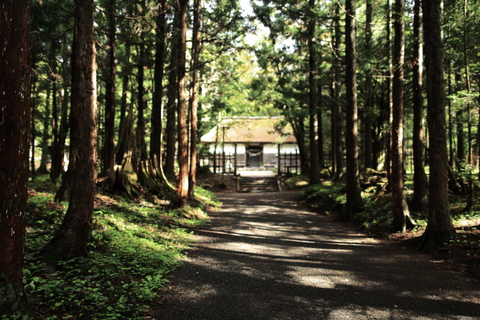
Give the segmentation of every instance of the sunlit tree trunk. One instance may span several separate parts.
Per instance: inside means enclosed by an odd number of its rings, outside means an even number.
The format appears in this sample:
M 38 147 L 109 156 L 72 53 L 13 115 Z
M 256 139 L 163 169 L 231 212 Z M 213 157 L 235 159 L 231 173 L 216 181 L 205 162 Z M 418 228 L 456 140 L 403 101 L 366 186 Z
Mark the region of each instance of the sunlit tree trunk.
M 394 28 L 395 32 L 394 39 L 394 46 L 393 63 L 394 67 L 393 90 L 393 100 L 392 113 L 393 117 L 391 135 L 392 133 L 392 144 L 391 155 L 392 161 L 391 176 L 390 180 L 392 191 L 394 210 L 393 228 L 397 231 L 405 232 L 407 227 L 407 222 L 412 222 L 409 211 L 404 192 L 404 185 L 403 180 L 404 176 L 403 139 L 404 105 L 404 89 L 403 85 L 404 79 L 405 36 L 404 35 L 404 0 L 396 0 L 394 14 Z
M 194 5 L 194 19 L 193 34 L 192 57 L 192 68 L 191 91 L 191 95 L 189 108 L 190 116 L 190 157 L 189 180 L 189 195 L 194 197 L 194 189 L 196 182 L 197 160 L 197 116 L 198 94 L 198 89 L 199 59 L 201 47 L 200 41 L 201 29 L 201 19 L 202 4 L 201 0 L 195 0 Z
M 180 10 L 180 27 L 178 49 L 178 126 L 178 156 L 179 172 L 177 186 L 177 196 L 178 206 L 182 207 L 187 204 L 189 187 L 188 172 L 188 142 L 186 109 L 187 109 L 186 75 L 185 65 L 186 61 L 186 40 L 187 24 L 188 0 L 179 0 Z
M 344 215 L 345 220 L 351 219 L 356 211 L 362 206 L 362 199 L 360 194 L 359 181 L 358 154 L 358 119 L 356 63 L 356 34 L 355 11 L 355 0 L 346 0 L 346 28 L 346 97 L 346 156 L 347 160 L 346 185 L 346 194 L 347 198 Z
M 30 67 L 29 54 L 30 34 L 29 27 L 31 0 L 2 0 L 2 18 L 0 22 L 0 75 L 0 108 L 1 112 L 0 131 L 0 197 L 0 308 L 2 316 L 6 319 L 30 319 L 33 315 L 24 292 L 23 271 L 27 200 L 27 192 L 29 161 L 30 103 Z

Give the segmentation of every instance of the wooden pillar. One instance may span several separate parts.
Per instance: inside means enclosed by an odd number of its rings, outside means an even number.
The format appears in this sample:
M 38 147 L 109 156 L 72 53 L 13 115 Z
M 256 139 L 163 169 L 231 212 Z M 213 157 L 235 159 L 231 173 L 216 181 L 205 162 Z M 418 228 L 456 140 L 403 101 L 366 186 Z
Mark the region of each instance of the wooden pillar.
M 277 161 L 278 171 L 278 175 L 281 175 L 282 174 L 281 163 L 281 146 L 282 145 L 278 144 L 278 154 Z
M 237 174 L 237 145 L 235 142 L 234 147 L 234 176 L 238 175 Z

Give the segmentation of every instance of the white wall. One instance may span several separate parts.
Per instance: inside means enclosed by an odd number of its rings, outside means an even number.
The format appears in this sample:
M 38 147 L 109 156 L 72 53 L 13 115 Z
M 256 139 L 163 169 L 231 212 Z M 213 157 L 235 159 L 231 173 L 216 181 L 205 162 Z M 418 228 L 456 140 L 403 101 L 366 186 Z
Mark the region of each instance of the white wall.
M 234 154 L 235 152 L 235 148 L 233 143 L 225 143 L 225 147 L 224 145 L 226 155 L 227 154 Z M 237 153 L 240 154 L 244 154 L 246 150 L 245 148 L 245 144 L 238 143 L 237 146 Z M 219 154 L 223 152 L 223 147 L 221 143 L 220 142 L 217 146 L 216 150 L 217 154 Z M 215 145 L 211 144 L 209 148 L 209 151 L 212 155 L 215 151 Z
M 292 154 L 298 153 L 298 148 L 297 144 L 285 144 L 280 146 L 281 153 L 294 153 Z M 278 144 L 265 144 L 263 147 L 263 154 L 278 154 Z M 225 143 L 225 154 L 234 154 L 235 151 L 233 143 Z M 246 148 L 245 144 L 241 143 L 237 143 L 237 153 L 242 154 L 246 153 Z M 219 154 L 223 151 L 222 145 L 220 142 L 217 146 L 216 152 Z M 215 151 L 215 145 L 211 144 L 209 148 L 209 152 L 213 154 Z

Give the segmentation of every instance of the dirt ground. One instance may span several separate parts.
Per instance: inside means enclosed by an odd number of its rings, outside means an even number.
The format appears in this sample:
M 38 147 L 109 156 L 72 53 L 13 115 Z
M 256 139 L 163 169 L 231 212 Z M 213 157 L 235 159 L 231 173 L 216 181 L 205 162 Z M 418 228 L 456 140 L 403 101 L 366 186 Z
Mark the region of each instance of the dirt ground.
M 480 289 L 478 281 L 464 273 L 444 269 L 441 260 L 369 237 L 358 231 L 305 208 L 298 200 L 296 192 L 248 194 L 233 193 L 228 191 L 217 194 L 223 205 L 221 210 L 211 213 L 212 223 L 207 228 L 195 230 L 196 247 L 189 251 L 182 267 L 172 275 L 171 282 L 162 293 L 161 302 L 151 311 L 154 319 L 349 319 L 478 319 L 480 315 Z

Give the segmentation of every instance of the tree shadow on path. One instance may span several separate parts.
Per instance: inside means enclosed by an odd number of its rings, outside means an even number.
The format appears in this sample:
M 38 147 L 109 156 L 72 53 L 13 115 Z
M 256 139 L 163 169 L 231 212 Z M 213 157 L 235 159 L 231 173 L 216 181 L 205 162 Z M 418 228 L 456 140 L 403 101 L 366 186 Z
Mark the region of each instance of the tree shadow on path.
M 463 275 L 440 269 L 428 256 L 409 251 L 374 240 L 307 210 L 298 203 L 293 193 L 268 193 L 262 194 L 227 194 L 218 196 L 224 204 L 221 211 L 211 213 L 213 223 L 207 228 L 196 231 L 196 247 L 189 251 L 182 267 L 174 274 L 170 284 L 162 293 L 162 302 L 154 309 L 155 319 L 397 319 L 478 319 L 480 315 L 479 285 L 473 280 Z

